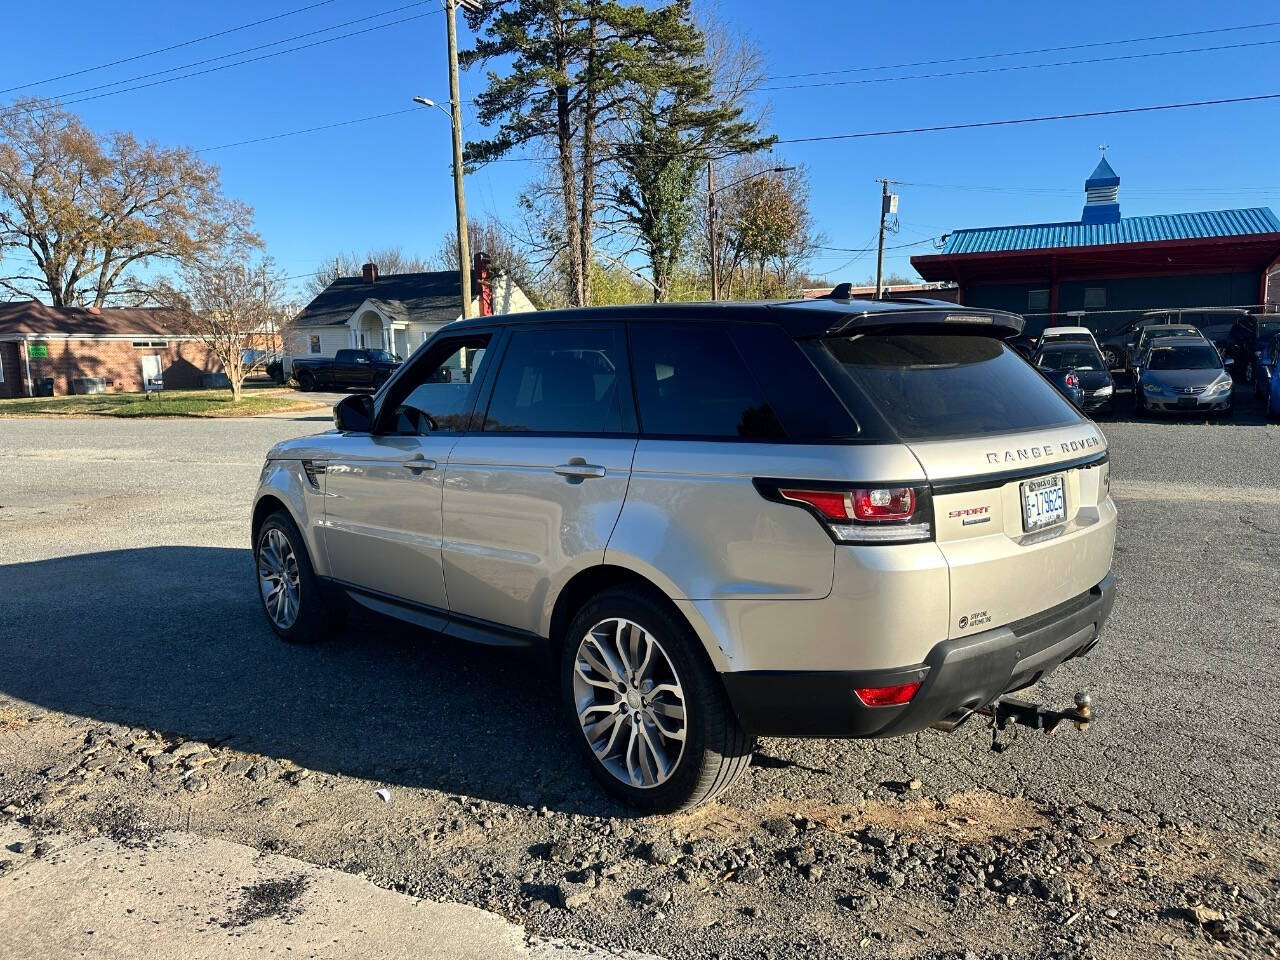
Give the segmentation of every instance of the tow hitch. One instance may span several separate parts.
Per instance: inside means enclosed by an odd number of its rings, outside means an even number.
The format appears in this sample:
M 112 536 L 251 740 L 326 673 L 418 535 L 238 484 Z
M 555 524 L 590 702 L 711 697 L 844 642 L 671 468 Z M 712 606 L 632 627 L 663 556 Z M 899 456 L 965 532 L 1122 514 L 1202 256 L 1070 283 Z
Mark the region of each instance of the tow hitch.
M 991 717 L 992 723 L 992 742 L 991 749 L 995 752 L 1003 752 L 1010 744 L 1000 742 L 999 735 L 1012 725 L 1015 729 L 1020 726 L 1043 731 L 1046 735 L 1052 733 L 1064 722 L 1072 722 L 1079 731 L 1087 730 L 1092 719 L 1092 701 L 1090 695 L 1082 692 L 1075 695 L 1075 707 L 1062 710 L 1056 710 L 1012 697 L 1002 697 L 974 712 Z M 1010 739 L 1016 739 L 1016 729 Z

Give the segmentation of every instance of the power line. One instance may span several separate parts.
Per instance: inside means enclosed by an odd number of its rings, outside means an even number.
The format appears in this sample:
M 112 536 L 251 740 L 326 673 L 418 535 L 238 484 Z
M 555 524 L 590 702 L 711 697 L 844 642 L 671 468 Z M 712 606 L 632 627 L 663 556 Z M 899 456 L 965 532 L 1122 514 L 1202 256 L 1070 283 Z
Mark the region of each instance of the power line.
M 912 62 L 890 65 L 868 66 L 770 76 L 765 79 L 769 81 L 886 70 L 945 65 L 983 60 L 1066 52 L 1078 50 L 1208 35 L 1270 28 L 1280 26 L 1280 20 L 1263 23 L 1215 28 L 1159 35 L 1082 43 L 1033 49 Z
M 817 88 L 877 84 L 914 80 L 922 80 L 984 75 L 1062 67 L 1131 61 L 1174 56 L 1196 53 L 1228 51 L 1267 46 L 1280 45 L 1280 39 L 1163 51 L 1153 51 L 1104 57 L 1065 60 L 1043 63 L 1017 64 L 944 72 L 885 77 L 875 77 L 845 80 L 835 80 L 761 87 L 759 92 L 770 92 Z
M 429 3 L 431 0 L 417 0 L 407 4 L 302 33 L 220 55 L 123 79 L 65 92 L 48 98 L 54 100 L 61 101 L 66 98 L 152 78 L 233 58 L 357 24 L 366 22 Z M 281 54 L 307 48 L 310 44 L 276 52 Z M 356 35 L 352 33 L 337 37 L 327 38 L 326 42 Z M 251 63 L 260 57 L 225 66 L 235 66 L 241 63 Z M 395 24 L 389 23 L 378 26 L 390 26 Z M 127 92 L 123 90 L 114 92 Z
M 291 131 L 228 143 L 202 148 L 196 151 L 202 153 L 240 146 L 265 142 L 372 121 L 420 111 L 418 107 L 411 107 L 405 109 L 342 121 Z
M 24 83 L 0 90 L 0 94 L 86 74 L 132 62 L 248 29 L 288 17 L 333 3 L 336 0 L 320 0 L 311 4 L 268 17 L 135 55 L 61 74 L 41 80 Z
M 312 48 L 337 41 L 418 20 L 441 13 L 441 10 L 433 10 L 343 34 L 314 41 L 231 63 L 226 63 L 180 75 L 138 84 L 134 86 L 98 93 L 88 96 L 62 101 L 62 106 L 67 106 L 96 100 L 111 96 L 153 87 L 176 81 L 209 74 L 236 67 L 258 62 L 291 53 Z M 38 104 L 16 110 L 10 109 L 7 113 L 36 112 L 43 108 Z M 172 72 L 170 69 L 141 76 L 133 79 L 143 79 Z M 420 6 L 428 0 L 422 0 L 407 6 Z M 371 16 L 381 16 L 385 14 L 376 14 Z M 287 42 L 288 39 L 276 42 Z M 366 20 L 372 17 L 360 18 Z M 316 32 L 326 32 L 326 30 L 321 30 Z M 211 58 L 215 60 L 223 58 Z M 271 46 L 276 44 L 265 44 Z M 325 29 L 335 29 L 335 27 Z
M 780 139 L 774 142 L 778 144 L 797 144 L 883 137 L 913 134 L 1019 125 L 1067 120 L 1125 115 L 1200 107 L 1280 100 L 1280 92 L 1247 96 L 1134 107 L 996 120 L 861 132 Z

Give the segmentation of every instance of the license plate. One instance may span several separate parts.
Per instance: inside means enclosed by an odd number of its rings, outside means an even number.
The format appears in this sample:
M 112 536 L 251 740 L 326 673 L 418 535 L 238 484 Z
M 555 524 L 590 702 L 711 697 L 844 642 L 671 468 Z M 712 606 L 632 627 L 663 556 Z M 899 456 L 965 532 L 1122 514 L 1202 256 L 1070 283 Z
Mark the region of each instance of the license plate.
M 1061 474 L 1023 482 L 1020 487 L 1022 504 L 1024 532 L 1033 532 L 1062 522 L 1066 520 L 1064 479 Z

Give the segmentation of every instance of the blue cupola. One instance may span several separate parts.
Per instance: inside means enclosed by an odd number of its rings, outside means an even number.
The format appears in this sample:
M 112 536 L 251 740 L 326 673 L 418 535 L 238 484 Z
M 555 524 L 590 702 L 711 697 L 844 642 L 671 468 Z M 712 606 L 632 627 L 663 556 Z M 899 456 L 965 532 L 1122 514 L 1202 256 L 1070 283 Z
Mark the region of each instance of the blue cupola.
M 1116 223 L 1122 218 L 1118 201 L 1118 190 L 1120 179 L 1104 156 L 1091 175 L 1085 182 L 1086 202 L 1083 211 L 1081 223 L 1088 224 Z

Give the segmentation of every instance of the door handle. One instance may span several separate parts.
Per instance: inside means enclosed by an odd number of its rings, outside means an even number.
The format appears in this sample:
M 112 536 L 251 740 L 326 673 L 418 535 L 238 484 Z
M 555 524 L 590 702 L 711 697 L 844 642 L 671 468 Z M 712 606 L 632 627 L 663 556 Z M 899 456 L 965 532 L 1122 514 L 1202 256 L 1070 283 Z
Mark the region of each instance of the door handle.
M 402 463 L 403 468 L 416 472 L 433 470 L 437 468 L 437 463 L 434 459 L 430 459 L 420 454 Z
M 599 465 L 589 464 L 580 458 L 574 458 L 568 463 L 554 467 L 554 473 L 573 479 L 600 478 L 606 475 L 605 467 Z

